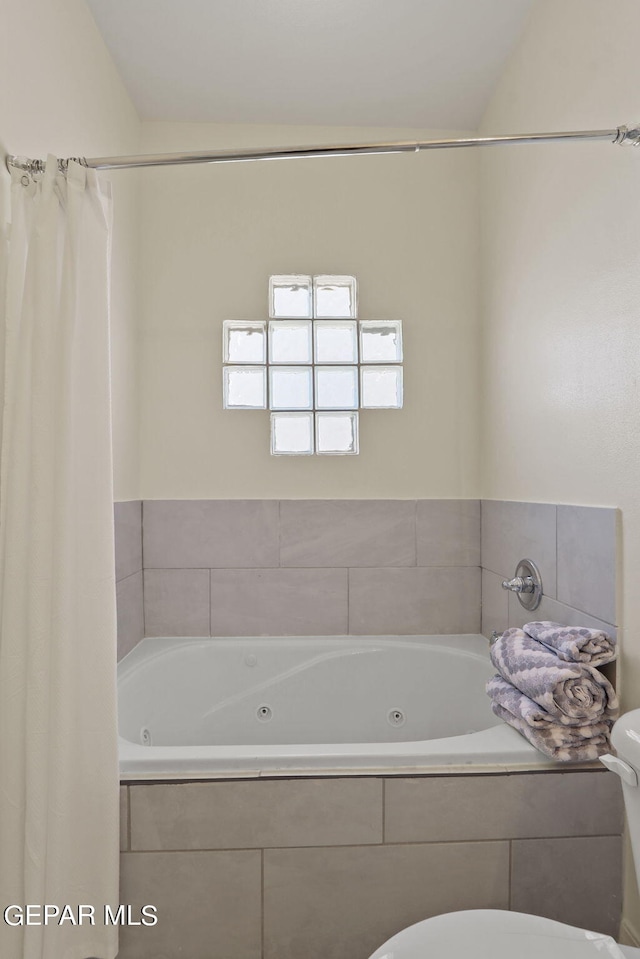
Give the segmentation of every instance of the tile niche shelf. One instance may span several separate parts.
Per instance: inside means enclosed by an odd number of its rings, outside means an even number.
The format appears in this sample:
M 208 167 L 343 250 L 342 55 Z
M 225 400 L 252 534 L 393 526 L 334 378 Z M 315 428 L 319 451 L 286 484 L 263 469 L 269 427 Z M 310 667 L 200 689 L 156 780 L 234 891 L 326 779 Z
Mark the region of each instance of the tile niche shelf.
M 357 320 L 357 283 L 355 277 L 324 275 L 275 275 L 269 281 L 269 319 L 245 321 L 229 320 L 223 322 L 223 404 L 225 410 L 270 410 L 272 455 L 356 455 L 359 451 L 359 416 L 361 410 L 400 409 L 403 405 L 403 352 L 401 320 Z

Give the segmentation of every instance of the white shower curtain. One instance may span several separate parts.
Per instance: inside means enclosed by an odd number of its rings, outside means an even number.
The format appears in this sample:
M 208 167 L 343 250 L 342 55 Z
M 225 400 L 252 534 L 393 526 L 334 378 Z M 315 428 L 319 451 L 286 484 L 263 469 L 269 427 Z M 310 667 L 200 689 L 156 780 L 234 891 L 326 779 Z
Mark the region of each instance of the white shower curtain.
M 4 959 L 113 959 L 117 952 L 116 929 L 103 924 L 104 906 L 118 901 L 118 795 L 115 679 L 116 645 L 109 357 L 109 261 L 111 206 L 108 184 L 78 164 L 70 162 L 67 177 L 59 173 L 56 158 L 50 157 L 40 181 L 13 172 L 4 336 L 5 369 L 0 484 L 0 905 L 94 906 L 96 922 L 11 926 L 0 916 L 0 956 Z

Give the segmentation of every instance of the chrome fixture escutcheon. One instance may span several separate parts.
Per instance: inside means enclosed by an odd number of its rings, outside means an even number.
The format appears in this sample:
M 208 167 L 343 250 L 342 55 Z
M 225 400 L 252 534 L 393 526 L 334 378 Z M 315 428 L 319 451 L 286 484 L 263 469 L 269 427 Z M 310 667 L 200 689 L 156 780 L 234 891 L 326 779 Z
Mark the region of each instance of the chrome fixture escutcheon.
M 520 603 L 526 610 L 535 610 L 540 604 L 543 593 L 542 580 L 540 572 L 536 564 L 528 559 L 523 559 L 518 562 L 515 573 L 514 578 L 502 581 L 502 588 L 516 593 Z

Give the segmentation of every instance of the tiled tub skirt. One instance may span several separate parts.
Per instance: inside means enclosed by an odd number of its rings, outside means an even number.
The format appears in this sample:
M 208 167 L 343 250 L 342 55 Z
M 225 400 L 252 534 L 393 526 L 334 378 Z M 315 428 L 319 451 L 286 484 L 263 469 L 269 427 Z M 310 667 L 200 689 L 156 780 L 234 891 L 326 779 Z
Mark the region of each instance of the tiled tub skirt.
M 121 902 L 158 907 L 158 926 L 122 928 L 120 959 L 350 959 L 365 959 L 387 938 L 408 925 L 434 915 L 460 909 L 501 908 L 538 914 L 616 936 L 620 920 L 622 803 L 618 778 L 604 770 L 482 775 L 312 778 L 143 783 L 127 782 L 121 788 Z

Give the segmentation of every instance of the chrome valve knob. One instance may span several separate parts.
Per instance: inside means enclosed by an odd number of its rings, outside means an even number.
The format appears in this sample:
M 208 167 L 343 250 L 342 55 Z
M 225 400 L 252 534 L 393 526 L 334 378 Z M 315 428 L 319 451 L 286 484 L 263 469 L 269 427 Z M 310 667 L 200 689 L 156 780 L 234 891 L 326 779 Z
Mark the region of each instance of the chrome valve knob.
M 518 593 L 532 593 L 535 589 L 535 584 L 532 576 L 527 576 L 525 577 L 517 576 L 510 580 L 504 580 L 502 583 L 502 588 Z
M 505 579 L 502 583 L 502 588 L 510 591 L 516 594 L 521 605 L 528 610 L 534 610 L 539 606 L 543 592 L 541 576 L 535 563 L 528 559 L 524 559 L 519 562 L 515 571 L 515 576 L 511 579 Z

